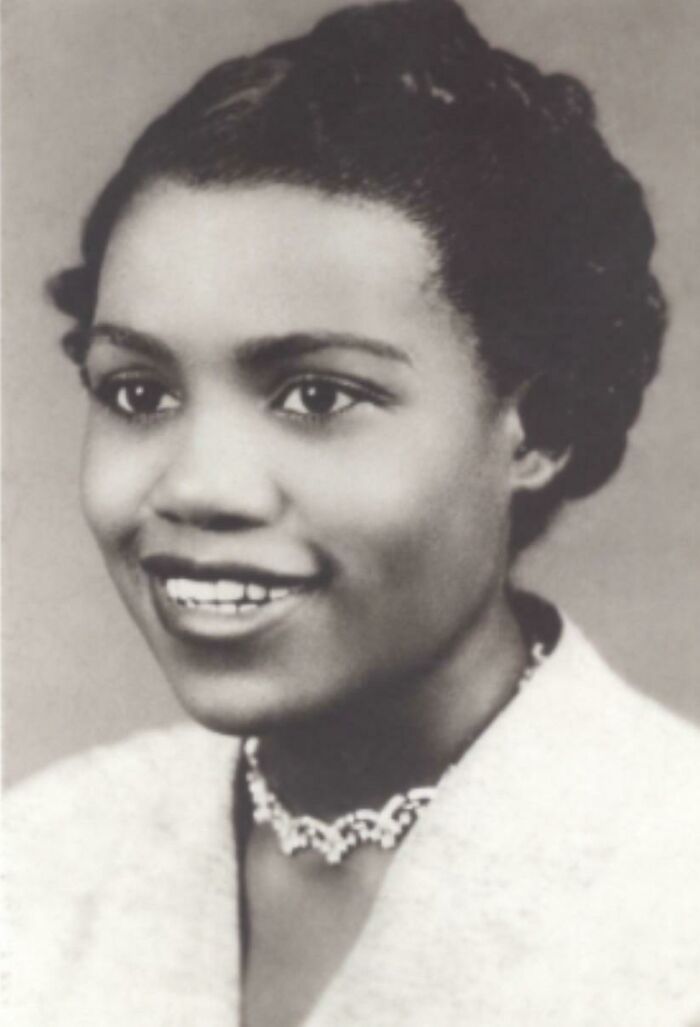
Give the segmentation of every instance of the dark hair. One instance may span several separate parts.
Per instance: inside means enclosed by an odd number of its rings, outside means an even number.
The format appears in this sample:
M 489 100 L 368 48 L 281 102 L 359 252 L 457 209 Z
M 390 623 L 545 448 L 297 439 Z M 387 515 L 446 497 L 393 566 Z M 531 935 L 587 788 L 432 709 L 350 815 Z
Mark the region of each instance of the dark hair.
M 113 227 L 135 194 L 155 179 L 168 178 L 196 186 L 244 181 L 297 183 L 331 194 L 353 194 L 390 203 L 423 226 L 436 245 L 441 261 L 442 287 L 454 306 L 472 320 L 493 386 L 503 396 L 522 388 L 522 412 L 530 443 L 553 452 L 570 451 L 568 465 L 545 490 L 517 495 L 513 512 L 512 547 L 516 551 L 537 537 L 562 499 L 584 496 L 602 485 L 618 467 L 646 385 L 656 372 L 666 313 L 662 294 L 649 266 L 655 238 L 639 183 L 611 155 L 597 129 L 592 98 L 580 82 L 563 74 L 543 75 L 534 65 L 488 45 L 453 0 L 397 0 L 343 9 L 323 19 L 309 34 L 215 67 L 143 133 L 98 199 L 83 229 L 82 266 L 62 272 L 51 283 L 56 305 L 78 322 L 64 338 L 65 350 L 80 364 L 95 302 L 100 266 Z

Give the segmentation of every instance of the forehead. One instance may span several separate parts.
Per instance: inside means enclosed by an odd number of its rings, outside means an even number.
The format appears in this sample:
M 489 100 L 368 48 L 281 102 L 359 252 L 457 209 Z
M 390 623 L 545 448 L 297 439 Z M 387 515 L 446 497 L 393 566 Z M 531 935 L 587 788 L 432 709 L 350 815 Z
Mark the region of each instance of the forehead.
M 346 330 L 380 337 L 436 330 L 436 321 L 451 321 L 455 313 L 437 289 L 438 258 L 434 247 L 422 228 L 388 204 L 347 197 L 331 197 L 303 187 L 268 185 L 198 188 L 163 181 L 137 197 L 114 231 L 103 265 L 96 318 L 118 321 L 169 338 L 225 335 L 229 343 L 239 337 L 316 329 Z

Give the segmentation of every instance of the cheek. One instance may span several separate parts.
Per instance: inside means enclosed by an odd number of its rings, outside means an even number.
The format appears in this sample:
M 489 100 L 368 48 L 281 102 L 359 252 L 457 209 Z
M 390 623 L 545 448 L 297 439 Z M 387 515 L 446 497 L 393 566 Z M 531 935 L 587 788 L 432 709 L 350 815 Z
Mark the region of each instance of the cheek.
M 152 474 L 151 461 L 144 449 L 124 444 L 117 433 L 105 431 L 95 426 L 92 418 L 88 425 L 83 451 L 81 474 L 81 497 L 84 516 L 100 545 L 107 548 L 114 547 L 138 525 Z
M 300 498 L 305 516 L 342 569 L 353 570 L 374 584 L 414 583 L 417 577 L 459 577 L 459 570 L 494 559 L 507 535 L 508 497 L 498 452 L 487 437 L 457 430 L 431 437 L 426 433 L 390 438 L 358 453 L 349 450 L 330 459 L 312 459 L 305 464 L 304 493 Z

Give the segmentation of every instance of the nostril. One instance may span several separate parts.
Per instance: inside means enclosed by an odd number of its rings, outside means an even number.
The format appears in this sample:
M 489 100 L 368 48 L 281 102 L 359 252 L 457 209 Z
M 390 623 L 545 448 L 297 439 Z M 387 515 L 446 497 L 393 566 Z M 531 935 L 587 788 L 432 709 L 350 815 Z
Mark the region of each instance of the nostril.
M 191 510 L 186 513 L 177 512 L 170 510 L 161 510 L 160 515 L 164 520 L 177 524 L 185 524 L 206 530 L 216 532 L 236 531 L 250 527 L 259 522 L 257 518 L 244 516 L 240 514 L 234 514 L 207 512 L 203 510 L 197 511 Z
M 239 530 L 242 528 L 248 527 L 254 522 L 255 518 L 238 515 L 223 514 L 219 513 L 203 517 L 200 526 L 212 531 L 224 531 Z

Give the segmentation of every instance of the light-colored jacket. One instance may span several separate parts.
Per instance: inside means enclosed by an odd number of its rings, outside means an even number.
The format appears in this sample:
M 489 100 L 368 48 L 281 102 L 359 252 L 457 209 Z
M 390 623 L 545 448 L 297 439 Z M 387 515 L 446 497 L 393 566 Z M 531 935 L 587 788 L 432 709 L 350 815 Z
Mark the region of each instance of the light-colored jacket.
M 443 782 L 431 807 L 399 849 L 364 928 L 346 962 L 305 1022 L 304 1027 L 690 1027 L 700 1026 L 700 733 L 622 683 L 570 623 L 555 651 Z M 19 1027 L 236 1027 L 239 1002 L 236 860 L 231 817 L 232 779 L 239 743 L 188 725 L 146 734 L 72 759 L 19 788 L 8 804 L 6 833 L 14 1006 L 7 1022 Z

